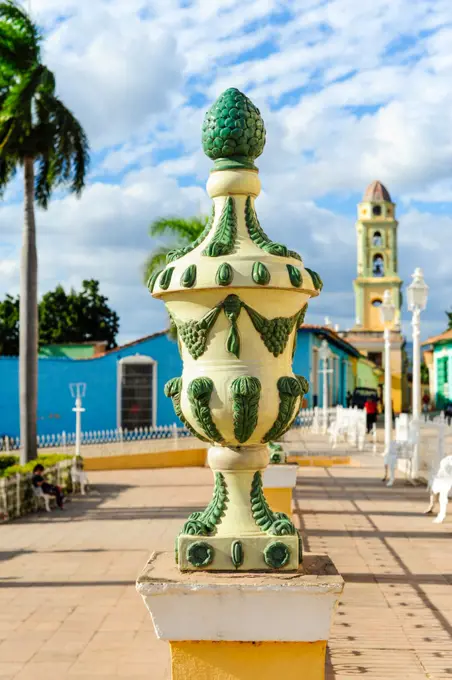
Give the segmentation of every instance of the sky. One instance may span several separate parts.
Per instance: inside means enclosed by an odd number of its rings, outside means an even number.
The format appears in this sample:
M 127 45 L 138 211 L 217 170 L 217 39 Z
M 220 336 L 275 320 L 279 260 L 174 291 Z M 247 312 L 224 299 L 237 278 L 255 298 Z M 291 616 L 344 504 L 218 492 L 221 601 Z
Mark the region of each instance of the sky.
M 356 207 L 367 185 L 376 178 L 384 182 L 397 206 L 399 225 L 399 273 L 407 286 L 415 267 L 421 266 L 430 289 L 428 307 L 423 316 L 423 338 L 441 332 L 446 326 L 445 310 L 452 308 L 452 2 L 446 0 L 110 0 L 31 0 L 32 16 L 45 30 L 44 60 L 55 73 L 58 93 L 79 119 L 90 138 L 92 160 L 86 188 L 80 200 L 63 192 L 55 195 L 48 210 L 37 212 L 40 295 L 58 285 L 78 288 L 84 278 L 97 278 L 121 320 L 119 342 L 127 342 L 165 328 L 168 320 L 162 302 L 152 299 L 142 282 L 143 263 L 152 248 L 162 244 L 148 237 L 149 225 L 155 217 L 200 215 L 211 212 L 205 185 L 212 163 L 202 152 L 200 137 L 204 113 L 226 87 L 238 87 L 259 107 L 267 130 L 267 147 L 257 162 L 263 189 L 256 206 L 262 226 L 269 235 L 301 253 L 306 266 L 319 272 L 325 283 L 322 295 L 311 303 L 305 322 L 322 324 L 326 315 L 344 330 L 354 325 L 353 279 L 356 273 Z M 22 212 L 22 181 L 18 176 L 8 189 L 0 206 L 0 295 L 18 292 Z M 410 315 L 405 306 L 402 315 L 404 332 L 410 337 Z

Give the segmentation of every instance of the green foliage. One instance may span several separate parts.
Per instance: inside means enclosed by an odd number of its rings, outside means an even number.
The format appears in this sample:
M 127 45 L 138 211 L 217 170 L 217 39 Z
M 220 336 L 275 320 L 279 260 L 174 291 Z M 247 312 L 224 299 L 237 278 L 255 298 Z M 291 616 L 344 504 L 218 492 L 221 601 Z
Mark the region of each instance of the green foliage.
M 72 458 L 72 455 L 62 454 L 44 454 L 35 459 L 28 462 L 24 465 L 14 464 L 9 467 L 2 469 L 0 465 L 0 477 L 8 478 L 18 474 L 27 474 L 32 472 L 36 464 L 42 464 L 44 468 L 48 468 L 62 461 Z
M 448 319 L 448 329 L 452 329 L 452 311 L 448 311 L 447 313 L 446 311 L 446 315 Z
M 68 294 L 60 284 L 52 291 L 45 294 L 39 304 L 39 345 L 74 343 L 97 341 L 107 341 L 109 349 L 116 346 L 116 336 L 119 330 L 119 317 L 108 305 L 108 299 L 99 293 L 99 282 L 95 280 L 84 280 L 82 284 L 82 289 L 79 293 L 72 289 Z M 7 295 L 4 301 L 0 303 L 0 355 L 8 355 L 17 356 L 19 349 L 19 297 L 13 298 Z
M 0 302 L 0 355 L 9 356 L 17 356 L 19 345 L 19 298 L 17 295 L 15 298 L 7 294 L 5 300 Z
M 421 363 L 421 383 L 425 385 L 429 385 L 429 370 L 426 364 L 425 363 Z
M 19 3 L 10 0 L 0 1 L 0 192 L 4 190 L 18 167 L 23 165 L 24 159 L 31 158 L 37 163 L 35 186 L 35 200 L 41 207 L 46 208 L 53 190 L 60 185 L 68 185 L 71 191 L 79 195 L 84 187 L 89 158 L 89 147 L 86 135 L 80 124 L 55 93 L 55 76 L 41 61 L 41 48 L 42 36 L 39 29 Z
M 0 454 L 0 476 L 2 471 L 12 466 L 14 466 L 18 464 L 20 459 L 19 460 L 19 456 L 8 454 Z

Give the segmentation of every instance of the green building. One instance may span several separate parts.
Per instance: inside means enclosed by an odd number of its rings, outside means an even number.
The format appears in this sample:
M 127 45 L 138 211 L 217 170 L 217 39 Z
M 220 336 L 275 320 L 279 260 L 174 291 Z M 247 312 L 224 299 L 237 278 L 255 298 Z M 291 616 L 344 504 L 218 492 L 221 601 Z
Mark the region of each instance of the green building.
M 424 361 L 429 369 L 429 381 L 430 393 L 433 400 L 438 408 L 442 408 L 448 401 L 452 401 L 452 329 L 449 329 L 439 335 L 431 338 L 423 344 Z

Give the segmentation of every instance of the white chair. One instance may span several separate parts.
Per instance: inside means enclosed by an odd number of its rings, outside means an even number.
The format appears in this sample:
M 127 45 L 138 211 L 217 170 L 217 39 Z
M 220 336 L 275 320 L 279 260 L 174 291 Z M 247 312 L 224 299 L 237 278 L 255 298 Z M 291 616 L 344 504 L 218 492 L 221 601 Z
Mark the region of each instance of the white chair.
M 71 469 L 71 476 L 73 483 L 79 483 L 80 487 L 81 495 L 87 494 L 85 490 L 88 483 L 88 478 L 86 474 L 83 469 L 79 465 L 78 461 L 74 458 Z
M 442 523 L 446 516 L 449 494 L 452 488 L 452 454 L 443 458 L 441 461 L 438 471 L 434 477 L 432 482 L 430 500 L 430 504 L 425 514 L 433 512 L 435 504 L 439 496 L 440 509 L 437 517 L 432 521 L 435 523 Z
M 34 487 L 33 485 L 33 492 L 34 496 L 37 501 L 38 504 L 42 499 L 44 502 L 45 508 L 47 512 L 51 512 L 50 503 L 51 496 L 49 494 L 45 494 L 41 488 L 39 487 Z

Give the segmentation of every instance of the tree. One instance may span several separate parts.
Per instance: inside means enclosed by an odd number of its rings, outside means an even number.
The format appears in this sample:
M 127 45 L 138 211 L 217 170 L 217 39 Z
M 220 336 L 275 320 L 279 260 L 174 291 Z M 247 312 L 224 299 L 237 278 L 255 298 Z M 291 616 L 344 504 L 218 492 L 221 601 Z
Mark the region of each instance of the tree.
M 39 304 L 39 345 L 75 343 L 86 342 L 107 342 L 109 350 L 116 346 L 116 336 L 119 330 L 119 318 L 116 312 L 109 307 L 107 298 L 99 293 L 99 282 L 95 280 L 85 280 L 82 284 L 82 289 L 79 293 L 72 289 L 68 294 L 61 285 L 44 295 Z M 0 355 L 18 356 L 19 351 L 19 297 L 14 298 L 7 295 L 4 301 L 0 302 Z
M 160 218 L 151 223 L 149 230 L 150 236 L 155 238 L 169 233 L 175 238 L 173 242 L 167 245 L 161 245 L 155 248 L 145 262 L 144 271 L 144 276 L 146 285 L 151 275 L 165 266 L 167 253 L 171 250 L 189 245 L 190 243 L 198 238 L 204 229 L 208 221 L 208 217 L 193 217 L 189 218 L 167 217 L 165 218 Z M 171 339 L 177 340 L 177 330 L 171 318 L 168 334 Z
M 13 297 L 7 294 L 5 300 L 0 302 L 0 355 L 9 356 L 17 356 L 19 345 L 19 297 Z
M 83 128 L 55 93 L 55 76 L 41 61 L 41 31 L 21 6 L 12 0 L 5 0 L 0 3 L 0 191 L 5 189 L 18 167 L 23 168 L 24 186 L 24 222 L 21 260 L 19 364 L 20 398 L 20 424 L 22 463 L 35 458 L 37 453 L 36 428 L 37 406 L 37 350 L 38 328 L 37 299 L 37 263 L 35 213 L 35 201 L 40 208 L 47 208 L 53 189 L 65 183 L 77 196 L 83 191 L 89 156 L 88 142 Z
M 421 384 L 426 385 L 430 384 L 429 383 L 429 370 L 426 364 L 422 362 L 421 365 Z
M 446 314 L 448 318 L 448 329 L 452 329 L 452 311 L 447 311 Z

